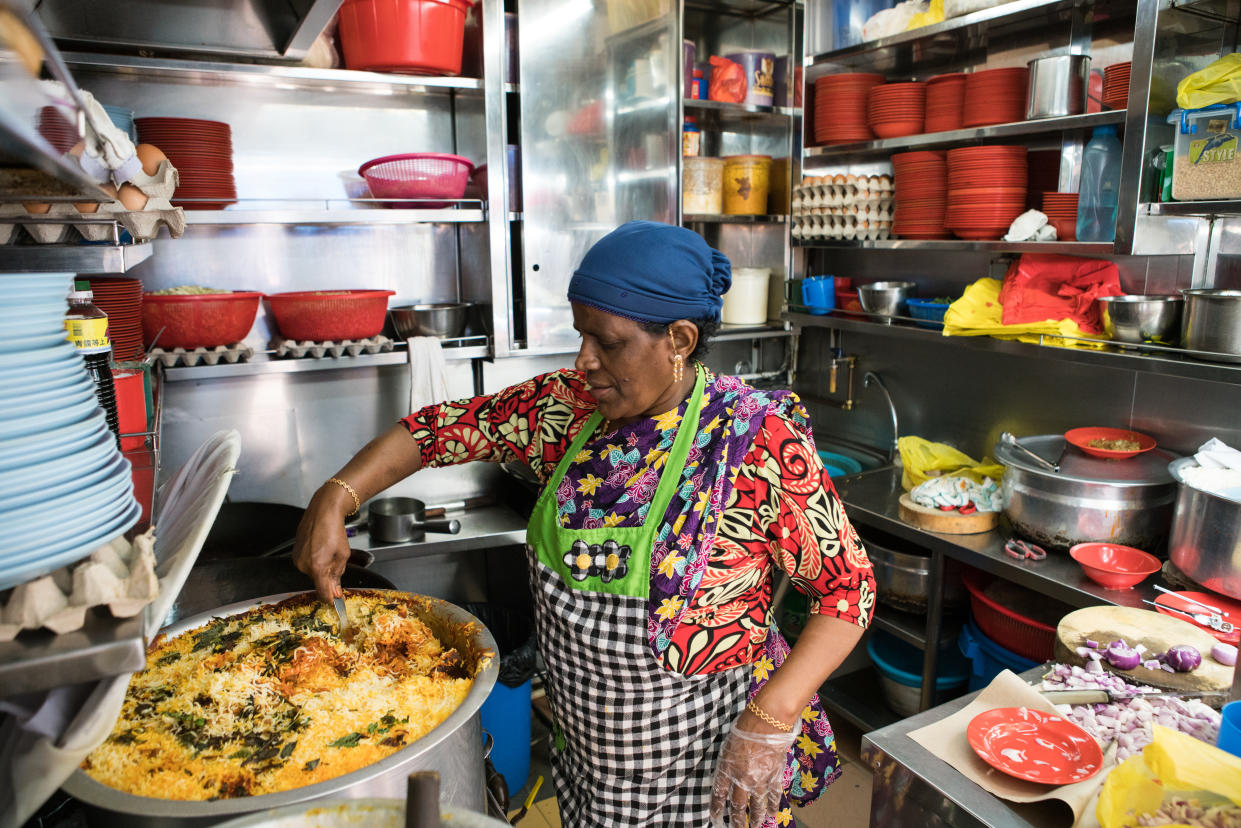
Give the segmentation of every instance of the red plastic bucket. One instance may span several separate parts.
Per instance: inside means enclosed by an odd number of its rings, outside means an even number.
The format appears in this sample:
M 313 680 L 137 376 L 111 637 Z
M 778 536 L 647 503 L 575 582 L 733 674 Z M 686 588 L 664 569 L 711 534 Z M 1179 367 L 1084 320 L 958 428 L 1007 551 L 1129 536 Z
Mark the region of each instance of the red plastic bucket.
M 460 73 L 466 16 L 472 5 L 471 0 L 345 0 L 339 12 L 339 31 L 346 67 L 350 69 L 399 73 L 456 75 Z

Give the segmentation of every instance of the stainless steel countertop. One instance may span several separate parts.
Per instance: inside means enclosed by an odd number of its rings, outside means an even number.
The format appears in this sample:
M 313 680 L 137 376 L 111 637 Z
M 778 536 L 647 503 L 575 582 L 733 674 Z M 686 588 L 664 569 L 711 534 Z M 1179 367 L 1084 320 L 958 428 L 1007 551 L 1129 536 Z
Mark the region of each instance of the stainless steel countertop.
M 1015 533 L 1003 518 L 995 531 L 971 535 L 949 535 L 930 532 L 907 524 L 899 518 L 898 500 L 902 492 L 900 467 L 887 467 L 837 479 L 834 483 L 851 521 L 859 525 L 873 527 L 929 549 L 937 548 L 946 556 L 1029 588 L 1077 608 L 1105 604 L 1144 608 L 1143 598 L 1153 600 L 1159 595 L 1151 586 L 1160 580 L 1158 575 L 1129 590 L 1107 590 L 1086 577 L 1080 566 L 1065 553 L 1050 551 L 1043 561 L 1018 561 L 1004 552 L 1004 543 Z

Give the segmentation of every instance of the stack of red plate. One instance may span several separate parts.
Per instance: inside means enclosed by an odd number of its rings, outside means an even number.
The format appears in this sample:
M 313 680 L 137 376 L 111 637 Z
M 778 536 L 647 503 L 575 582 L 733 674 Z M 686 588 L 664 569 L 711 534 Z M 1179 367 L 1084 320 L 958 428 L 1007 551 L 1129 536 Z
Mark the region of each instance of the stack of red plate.
M 901 238 L 912 239 L 943 239 L 950 235 L 944 224 L 945 209 L 947 203 L 948 175 L 944 152 L 940 151 L 914 151 L 891 155 L 895 181 L 895 197 L 893 233 Z
M 920 134 L 924 125 L 926 84 L 919 82 L 881 84 L 870 89 L 867 112 L 868 125 L 878 138 L 889 138 Z
M 1028 76 L 1028 70 L 1024 66 L 981 71 L 967 75 L 965 83 L 962 126 L 971 127 L 1023 121 L 1025 112 Z
M 233 202 L 237 195 L 233 172 L 233 150 L 230 126 L 226 123 L 199 119 L 164 117 L 135 118 L 140 142 L 154 145 L 164 152 L 180 175 L 180 184 L 176 190 L 177 199 L 171 204 L 188 209 L 220 209 Z
M 1045 192 L 1042 196 L 1042 211 L 1048 218 L 1048 222 L 1057 230 L 1057 239 L 1063 241 L 1076 241 L 1076 229 L 1078 206 L 1078 193 Z
M 54 106 L 48 105 L 40 109 L 36 127 L 41 136 L 54 148 L 61 154 L 66 153 L 81 140 L 76 130 L 70 121 Z
M 924 131 L 928 133 L 953 130 L 962 128 L 966 73 L 951 73 L 934 76 L 926 82 L 926 107 Z
M 959 238 L 979 240 L 1000 238 L 1009 228 L 1013 220 L 1025 210 L 1027 186 L 1026 146 L 989 146 L 950 149 L 947 154 L 948 178 L 948 201 L 944 224 Z
M 829 145 L 872 140 L 874 136 L 867 123 L 867 103 L 871 88 L 883 83 L 883 75 L 868 73 L 845 73 L 820 77 L 815 81 L 814 132 L 816 142 Z
M 91 277 L 89 280 L 93 294 L 93 303 L 108 315 L 108 332 L 113 351 L 113 359 L 117 361 L 142 359 L 143 353 L 142 314 L 142 284 L 139 279 L 123 277 Z
M 1118 110 L 1127 108 L 1127 99 L 1129 87 L 1131 63 L 1125 62 L 1106 67 L 1104 73 L 1102 102 L 1107 109 Z

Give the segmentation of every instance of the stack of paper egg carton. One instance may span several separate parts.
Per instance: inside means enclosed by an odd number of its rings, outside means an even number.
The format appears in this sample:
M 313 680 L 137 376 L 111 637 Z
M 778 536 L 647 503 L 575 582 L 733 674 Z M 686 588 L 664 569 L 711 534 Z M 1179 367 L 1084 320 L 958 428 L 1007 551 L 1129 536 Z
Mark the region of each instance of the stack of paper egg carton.
M 874 240 L 891 238 L 894 187 L 891 175 L 869 175 L 837 174 L 805 177 L 800 185 L 794 188 L 792 199 L 793 226 L 791 231 L 794 238 L 807 241 L 836 239 L 853 240 Z

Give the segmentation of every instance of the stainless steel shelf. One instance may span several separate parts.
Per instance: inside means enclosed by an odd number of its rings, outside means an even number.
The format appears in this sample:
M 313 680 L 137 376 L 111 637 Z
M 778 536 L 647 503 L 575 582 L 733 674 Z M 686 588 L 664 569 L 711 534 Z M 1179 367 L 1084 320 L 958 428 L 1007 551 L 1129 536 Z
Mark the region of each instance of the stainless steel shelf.
M 875 667 L 866 667 L 851 673 L 832 677 L 819 688 L 819 697 L 829 714 L 829 718 L 837 716 L 844 718 L 864 733 L 896 723 L 901 718 L 885 705 Z
M 409 358 L 404 347 L 389 352 L 352 356 L 313 358 L 279 358 L 269 353 L 257 354 L 248 361 L 211 365 L 183 366 L 163 369 L 167 382 L 193 381 L 263 375 L 378 367 L 407 364 Z M 448 344 L 444 349 L 446 360 L 460 360 L 490 357 L 490 348 L 485 345 L 470 345 L 455 347 Z
M 151 257 L 154 247 L 150 242 L 122 245 L 66 244 L 38 245 L 16 245 L 0 246 L 0 272 L 67 272 L 96 274 L 100 273 L 123 273 Z
M 290 203 L 301 206 L 280 206 L 280 202 L 272 200 L 241 200 L 233 208 L 222 210 L 185 210 L 187 225 L 232 225 L 237 224 L 322 225 L 326 226 L 433 223 L 480 223 L 486 221 L 486 212 L 479 201 L 460 202 L 463 206 L 459 208 L 427 209 L 350 209 L 351 204 L 372 202 L 371 200 L 339 201 L 325 201 L 316 207 L 307 207 L 307 199 Z
M 685 99 L 682 104 L 685 115 L 694 117 L 698 126 L 712 129 L 751 128 L 755 126 L 770 126 L 776 128 L 787 128 L 790 118 L 800 111 L 790 107 L 763 106 L 694 99 Z
M 1241 199 L 1235 200 L 1214 200 L 1175 202 L 1149 203 L 1140 206 L 1139 212 L 1154 216 L 1220 217 L 1241 215 Z
M 875 607 L 872 623 L 875 627 L 881 629 L 914 646 L 923 649 L 926 643 L 926 616 L 894 609 L 888 606 L 880 604 Z
M 937 240 L 887 239 L 883 240 L 849 240 L 795 241 L 793 246 L 804 248 L 843 249 L 920 250 L 926 251 L 1035 252 L 1069 255 L 1112 255 L 1114 248 L 1113 243 L 1075 242 L 1007 242 L 1000 240 L 973 241 L 952 239 Z
M 1182 349 L 1143 345 L 1121 346 L 1108 342 L 1103 350 L 1046 346 L 981 336 L 945 336 L 941 331 L 918 327 L 911 318 L 887 325 L 874 321 L 845 318 L 839 310 L 823 316 L 797 312 L 785 313 L 782 318 L 802 328 L 817 327 L 917 341 L 927 345 L 937 344 L 949 348 L 967 348 L 1024 356 L 1037 355 L 1042 358 L 1080 364 L 1110 367 L 1189 379 L 1198 379 L 1241 385 L 1241 365 L 1209 360 L 1205 354 Z
M 710 338 L 710 342 L 720 342 L 787 337 L 797 335 L 801 332 L 796 328 L 787 328 L 780 322 L 757 326 L 745 325 L 722 324 L 716 334 Z
M 1068 19 L 1079 0 L 1014 0 L 996 6 L 888 37 L 862 43 L 807 57 L 805 63 L 809 67 L 828 65 L 845 68 L 866 67 L 863 71 L 888 72 L 901 69 L 915 71 L 954 59 L 962 55 L 985 47 L 989 39 L 999 40 L 1018 31 L 1042 28 Z M 1097 0 L 1090 5 L 1097 20 L 1125 14 L 1132 17 L 1135 4 L 1130 0 Z
M 80 52 L 64 52 L 63 57 L 75 74 L 97 71 L 146 80 L 159 79 L 195 84 L 263 86 L 310 91 L 363 93 L 389 95 L 467 92 L 482 92 L 483 82 L 478 78 L 401 75 L 341 69 L 322 69 L 264 64 L 252 64 L 99 54 Z
M 724 14 L 748 18 L 758 18 L 777 13 L 801 4 L 796 0 L 687 0 L 684 4 L 686 9 L 691 9 L 705 11 L 715 14 Z
M 682 219 L 683 224 L 785 224 L 788 220 L 788 215 L 726 215 L 704 214 L 685 214 Z
M 899 151 L 940 147 L 949 147 L 999 139 L 1094 128 L 1099 125 L 1124 123 L 1126 111 L 1104 111 L 1077 115 L 1017 122 L 979 127 L 822 147 L 807 147 L 803 154 L 803 171 L 818 161 L 825 165 L 834 161 L 844 162 L 860 156 L 883 154 Z

